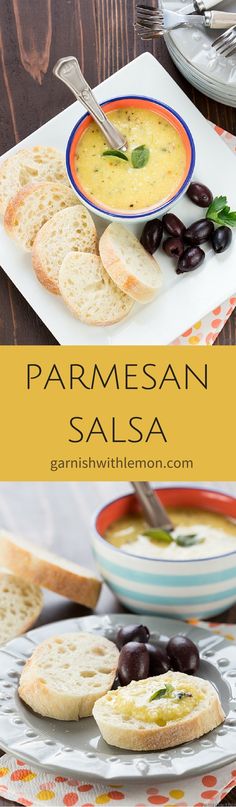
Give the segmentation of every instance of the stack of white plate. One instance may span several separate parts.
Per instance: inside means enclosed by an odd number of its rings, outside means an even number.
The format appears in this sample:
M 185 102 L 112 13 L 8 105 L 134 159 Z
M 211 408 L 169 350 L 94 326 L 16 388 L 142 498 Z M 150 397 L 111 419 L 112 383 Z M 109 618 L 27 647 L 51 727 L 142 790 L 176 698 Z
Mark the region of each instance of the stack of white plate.
M 228 58 L 217 53 L 212 44 L 222 31 L 202 27 L 189 29 L 184 28 L 173 31 L 165 37 L 166 45 L 171 56 L 178 69 L 190 83 L 207 96 L 217 101 L 236 108 L 236 52 Z M 236 0 L 225 0 L 217 6 L 218 10 L 236 11 Z M 180 3 L 172 3 L 168 0 L 163 0 L 167 8 L 180 9 Z M 183 11 L 187 0 L 182 0 Z

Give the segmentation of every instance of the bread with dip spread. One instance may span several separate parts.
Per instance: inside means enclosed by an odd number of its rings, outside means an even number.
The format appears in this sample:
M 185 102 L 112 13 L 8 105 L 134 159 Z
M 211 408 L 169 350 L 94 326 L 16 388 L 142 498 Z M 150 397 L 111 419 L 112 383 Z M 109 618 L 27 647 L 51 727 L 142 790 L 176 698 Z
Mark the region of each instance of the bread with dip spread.
M 9 571 L 25 580 L 48 589 L 69 599 L 91 608 L 94 608 L 98 599 L 101 587 L 101 582 L 94 572 L 73 562 L 68 561 L 50 552 L 40 548 L 31 543 L 4 531 L 0 531 L 0 565 Z
M 73 206 L 57 213 L 39 230 L 34 243 L 32 253 L 32 260 L 35 271 L 40 282 L 50 291 L 59 294 L 59 285 L 58 278 L 60 268 L 65 257 L 69 252 L 74 251 L 94 253 L 98 253 L 97 236 L 96 229 L 92 218 L 89 212 L 81 205 Z
M 0 572 L 0 646 L 28 630 L 36 621 L 43 607 L 43 596 L 38 586 L 30 582 L 26 582 L 22 577 L 17 577 L 8 573 Z
M 37 234 L 41 227 L 58 211 L 71 206 L 80 204 L 76 196 L 71 188 L 60 182 L 51 182 L 45 181 L 27 185 L 20 190 L 16 195 L 11 198 L 5 212 L 4 221 L 4 226 L 8 234 L 16 240 L 25 251 L 30 252 Z
M 129 685 L 108 693 L 94 704 L 93 714 L 104 740 L 110 745 L 135 751 L 150 751 L 164 749 L 180 745 L 200 737 L 220 725 L 224 720 L 225 716 L 216 690 L 209 681 L 182 673 L 169 671 L 165 674 L 138 681 L 132 681 Z
M 100 240 L 99 248 L 101 259 L 106 270 L 114 282 L 118 285 L 121 290 L 129 295 L 135 300 L 145 303 L 153 299 L 159 291 L 162 284 L 162 279 L 160 269 L 158 264 L 150 254 L 149 255 L 140 242 L 132 232 L 118 222 L 113 222 L 105 230 Z
M 133 302 L 131 298 L 119 289 L 108 275 L 103 266 L 101 260 L 98 256 L 81 253 L 70 252 L 64 259 L 59 274 L 59 288 L 64 301 L 76 317 L 80 319 L 84 323 L 95 326 L 105 326 L 112 325 L 122 319 L 129 313 L 133 306 Z
M 60 720 L 70 721 L 90 716 L 96 700 L 104 695 L 111 689 L 115 677 L 119 653 L 114 643 L 97 634 L 78 632 L 59 635 L 48 639 L 38 646 L 31 657 L 26 663 L 21 675 L 19 687 L 19 694 L 24 702 L 40 715 Z
M 17 194 L 22 187 L 33 182 L 43 181 L 56 181 L 68 185 L 69 183 L 65 167 L 65 161 L 64 154 L 57 149 L 53 147 L 37 145 L 30 149 L 19 149 L 1 162 L 0 167 L 0 214 L 4 216 L 8 204 L 11 198 Z

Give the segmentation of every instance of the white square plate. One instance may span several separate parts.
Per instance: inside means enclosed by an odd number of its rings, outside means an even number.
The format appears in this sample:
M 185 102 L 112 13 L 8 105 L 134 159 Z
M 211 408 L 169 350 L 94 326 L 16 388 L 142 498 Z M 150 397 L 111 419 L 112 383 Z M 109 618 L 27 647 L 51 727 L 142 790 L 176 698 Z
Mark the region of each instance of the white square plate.
M 129 317 L 116 325 L 104 328 L 86 326 L 73 317 L 60 298 L 51 294 L 39 283 L 31 269 L 31 259 L 6 234 L 1 224 L 0 263 L 7 274 L 58 341 L 65 345 L 123 345 L 168 344 L 236 291 L 235 263 L 236 259 L 236 239 L 229 251 L 218 257 L 210 251 L 203 266 L 188 275 L 176 276 L 175 267 L 162 251 L 158 253 L 163 275 L 163 287 L 159 296 L 150 305 L 135 305 Z M 146 52 L 101 84 L 95 91 L 98 102 L 123 94 L 141 94 L 150 96 L 168 104 L 181 114 L 191 130 L 195 143 L 197 156 L 195 177 L 210 187 L 214 195 L 226 194 L 231 207 L 235 208 L 234 194 L 236 165 L 234 156 L 197 109 L 153 56 Z M 31 147 L 36 144 L 53 145 L 64 151 L 70 132 L 85 109 L 77 101 L 23 141 L 22 145 Z M 186 197 L 175 206 L 177 214 L 188 224 L 201 216 L 201 210 L 195 207 Z M 14 147 L 8 154 L 15 151 L 18 147 Z M 101 219 L 98 223 L 101 232 Z

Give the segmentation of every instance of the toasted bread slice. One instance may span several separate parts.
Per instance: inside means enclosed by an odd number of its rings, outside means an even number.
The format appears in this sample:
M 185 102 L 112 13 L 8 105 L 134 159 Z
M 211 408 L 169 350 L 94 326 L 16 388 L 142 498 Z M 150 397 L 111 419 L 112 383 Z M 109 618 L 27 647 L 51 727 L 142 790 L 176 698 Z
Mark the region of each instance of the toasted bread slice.
M 68 561 L 4 531 L 0 531 L 0 565 L 25 580 L 48 589 L 79 603 L 87 606 L 91 608 L 95 607 L 100 591 L 101 583 L 98 577 L 90 570 L 83 567 L 78 564 Z
M 138 682 L 133 681 L 127 686 L 109 693 L 96 703 L 93 710 L 94 717 L 105 741 L 110 745 L 135 751 L 148 751 L 159 750 L 177 746 L 200 737 L 212 730 L 222 723 L 225 716 L 217 692 L 209 681 L 176 672 L 169 672 L 163 675 L 155 676 Z M 155 694 L 164 689 L 167 684 L 173 687 L 173 691 L 170 695 L 154 698 Z M 122 698 L 122 706 L 118 701 Z M 170 720 L 170 707 L 172 711 Z
M 59 720 L 71 721 L 90 716 L 96 700 L 107 693 L 111 688 L 115 677 L 119 654 L 115 644 L 103 637 L 95 634 L 78 632 L 65 634 L 48 639 L 38 646 L 31 658 L 27 661 L 20 678 L 19 695 L 36 713 Z
M 56 182 L 38 182 L 24 187 L 12 198 L 7 206 L 4 218 L 4 225 L 7 233 L 17 241 L 26 251 L 31 252 L 37 233 L 41 227 L 58 211 L 71 206 L 80 204 L 73 190 L 62 183 Z
M 99 249 L 101 258 L 104 266 L 109 275 L 122 291 L 141 303 L 145 303 L 153 299 L 159 291 L 162 284 L 161 272 L 159 266 L 152 256 L 145 250 L 134 234 L 119 222 L 114 222 L 107 227 L 100 240 Z
M 27 184 L 45 180 L 61 182 L 64 184 L 69 185 L 65 164 L 64 154 L 54 147 L 50 147 L 37 145 L 30 149 L 20 149 L 12 154 L 0 163 L 0 214 L 4 216 L 8 204 L 11 198 L 17 194 L 21 188 Z
M 130 312 L 134 302 L 115 285 L 105 270 L 99 257 L 95 255 L 70 252 L 65 258 L 62 264 L 59 274 L 59 288 L 64 301 L 76 317 L 85 323 L 98 326 L 106 326 L 114 324 L 124 318 Z
M 89 212 L 81 205 L 77 206 L 73 205 L 65 210 L 60 211 L 53 216 L 39 231 L 35 240 L 32 253 L 32 260 L 35 271 L 40 282 L 50 291 L 55 293 L 59 293 L 58 275 L 64 258 L 70 251 L 96 253 L 98 252 L 96 229 L 92 218 Z
M 0 646 L 28 630 L 36 621 L 43 607 L 43 596 L 38 586 L 27 582 L 23 579 L 7 573 L 0 572 Z

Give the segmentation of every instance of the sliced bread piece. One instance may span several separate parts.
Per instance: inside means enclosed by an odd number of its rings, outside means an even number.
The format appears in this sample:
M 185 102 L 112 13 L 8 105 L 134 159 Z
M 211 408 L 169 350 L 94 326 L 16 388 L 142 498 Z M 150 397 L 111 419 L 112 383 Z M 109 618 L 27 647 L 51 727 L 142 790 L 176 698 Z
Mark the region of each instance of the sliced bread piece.
M 0 566 L 12 572 L 22 578 L 66 597 L 71 600 L 92 608 L 95 607 L 100 592 L 101 584 L 99 579 L 93 571 L 57 556 L 52 553 L 38 547 L 31 543 L 4 531 L 0 531 Z
M 48 639 L 38 646 L 31 658 L 27 661 L 20 678 L 19 693 L 20 697 L 38 714 L 56 719 L 69 721 L 90 716 L 96 700 L 104 695 L 111 689 L 115 677 L 119 654 L 115 644 L 103 637 L 95 634 L 79 632 L 59 635 Z
M 104 266 L 109 275 L 122 291 L 128 294 L 132 298 L 142 303 L 146 303 L 154 298 L 162 285 L 162 279 L 159 266 L 152 256 L 146 251 L 134 234 L 119 222 L 114 222 L 109 225 L 104 232 L 100 240 L 99 249 L 101 258 Z
M 28 583 L 22 578 L 17 577 L 7 573 L 0 572 L 0 646 L 28 630 L 36 621 L 43 607 L 43 597 L 40 588 L 32 583 Z
M 65 164 L 65 159 L 64 154 L 57 149 L 53 147 L 42 146 L 38 145 L 30 149 L 20 149 L 1 162 L 0 167 L 0 214 L 4 216 L 8 204 L 11 198 L 17 194 L 21 188 L 27 184 L 44 180 L 49 181 L 57 181 L 69 185 Z
M 153 751 L 173 747 L 198 738 L 212 730 L 223 722 L 225 716 L 217 692 L 210 682 L 197 677 L 171 671 L 165 674 L 138 681 L 133 681 L 127 686 L 111 692 L 97 702 L 94 707 L 93 714 L 104 740 L 110 745 L 135 751 Z
M 54 214 L 60 210 L 71 206 L 80 204 L 73 190 L 62 183 L 56 182 L 39 182 L 33 184 L 27 185 L 18 192 L 16 196 L 12 197 L 6 209 L 4 220 L 4 226 L 9 235 L 16 239 L 19 244 L 27 251 L 31 251 L 38 231 Z
M 97 253 L 98 251 L 96 229 L 92 218 L 89 212 L 81 205 L 77 206 L 73 205 L 65 210 L 60 211 L 53 216 L 39 231 L 37 235 L 33 246 L 32 257 L 33 266 L 40 282 L 49 290 L 55 293 L 59 293 L 58 275 L 63 260 L 69 251 L 74 251 Z
M 112 325 L 125 317 L 129 312 L 133 305 L 133 301 L 115 285 L 105 270 L 99 257 L 95 255 L 91 255 L 83 253 L 70 252 L 64 259 L 59 274 L 59 286 L 60 292 L 66 304 L 77 318 L 83 322 L 91 325 L 104 326 Z

